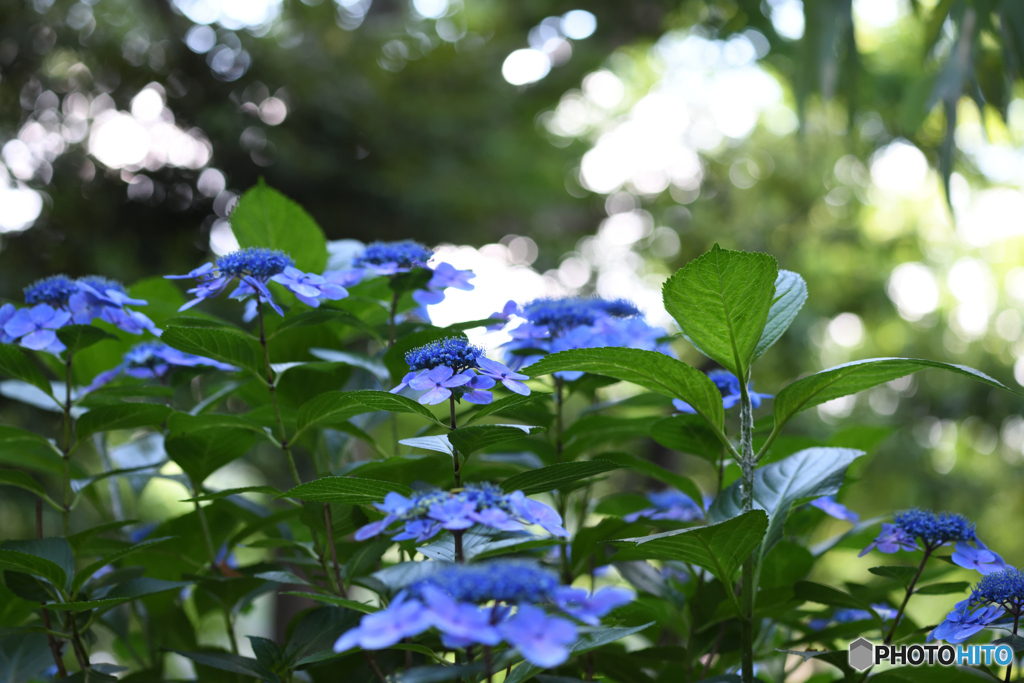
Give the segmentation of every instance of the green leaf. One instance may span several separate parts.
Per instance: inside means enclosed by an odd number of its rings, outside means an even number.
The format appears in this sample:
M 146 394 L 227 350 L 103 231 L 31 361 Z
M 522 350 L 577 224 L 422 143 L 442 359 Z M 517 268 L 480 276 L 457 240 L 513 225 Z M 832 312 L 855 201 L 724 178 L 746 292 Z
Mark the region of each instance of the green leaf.
M 427 408 L 405 397 L 381 391 L 357 391 L 353 392 L 333 391 L 321 394 L 303 404 L 298 411 L 298 431 L 301 432 L 311 427 L 327 427 L 347 422 L 351 417 L 368 412 L 378 411 L 399 412 L 415 414 L 425 417 L 434 422 L 439 422 Z
M 867 603 L 845 592 L 830 586 L 810 581 L 799 581 L 794 586 L 794 596 L 800 600 L 831 606 L 866 610 L 875 615 L 873 608 Z
M 620 452 L 600 453 L 599 459 L 609 461 L 621 466 L 641 473 L 671 486 L 691 497 L 700 508 L 704 508 L 703 496 L 699 488 L 690 478 L 673 473 L 651 462 L 628 453 Z
M 785 520 L 793 503 L 800 499 L 836 494 L 843 482 L 847 467 L 864 452 L 859 450 L 820 447 L 802 450 L 781 460 L 759 468 L 755 470 L 753 498 L 755 508 L 767 511 L 770 521 L 760 555 L 764 556 L 781 537 Z M 716 498 L 709 511 L 709 521 L 719 521 L 735 517 L 741 513 L 742 505 L 741 481 L 736 481 Z
M 67 353 L 74 354 L 104 340 L 112 340 L 117 341 L 117 337 L 90 325 L 69 325 L 56 330 L 57 336 L 67 348 Z
M 932 595 L 942 595 L 963 593 L 969 589 L 971 585 L 967 582 L 944 582 L 927 585 L 917 588 L 913 594 Z
M 465 457 L 478 450 L 503 442 L 522 439 L 526 436 L 545 431 L 544 427 L 515 425 L 481 425 L 462 427 L 451 431 L 447 436 L 449 443 L 457 449 L 460 454 Z
M 472 424 L 489 415 L 505 415 L 513 412 L 517 409 L 542 399 L 550 395 L 549 393 L 533 391 L 530 395 L 524 396 L 517 394 L 512 394 L 481 407 L 469 413 L 468 417 L 465 421 L 466 425 Z
M 31 476 L 24 472 L 13 470 L 0 470 L 0 486 L 11 486 L 29 491 L 44 499 L 48 499 L 45 488 Z
M 169 649 L 169 651 L 174 652 L 201 665 L 221 670 L 252 677 L 262 681 L 278 681 L 278 677 L 273 674 L 259 663 L 256 659 L 222 652 L 193 652 Z
M 328 476 L 299 485 L 277 497 L 287 497 L 316 502 L 323 502 L 354 505 L 359 504 L 368 504 L 382 500 L 390 492 L 396 492 L 407 496 L 411 494 L 412 490 L 400 484 L 352 477 L 340 477 Z
M 981 372 L 965 366 L 920 359 L 888 358 L 878 358 L 856 361 L 831 368 L 798 380 L 781 390 L 775 398 L 774 405 L 776 431 L 797 413 L 836 398 L 860 392 L 892 380 L 908 375 L 925 368 L 937 368 L 963 375 L 997 388 L 1020 394 Z
M 712 427 L 720 432 L 724 421 L 724 411 L 721 392 L 705 374 L 682 362 L 656 351 L 611 347 L 601 348 L 568 350 L 549 355 L 529 366 L 527 372 L 533 377 L 569 370 L 590 372 L 628 381 L 665 396 L 680 398 L 690 404 Z
M 540 469 L 519 473 L 503 481 L 500 486 L 506 491 L 512 491 L 521 490 L 526 496 L 553 490 L 570 483 L 574 483 L 580 480 L 620 468 L 619 464 L 603 460 L 591 460 L 555 464 Z
M 193 416 L 176 412 L 168 422 L 167 436 L 164 445 L 169 458 L 178 464 L 197 487 L 214 471 L 245 454 L 259 438 L 267 438 L 260 427 L 235 416 L 219 415 L 205 415 Z
M 627 548 L 616 555 L 614 559 L 651 559 L 674 560 L 688 562 L 708 570 L 727 586 L 731 585 L 734 576 L 741 565 L 764 539 L 768 526 L 768 517 L 763 510 L 752 510 L 729 520 L 715 524 L 643 537 L 622 539 L 613 543 Z
M 64 464 L 60 452 L 48 440 L 34 433 L 14 427 L 0 425 L 0 462 L 40 472 L 58 475 L 63 475 Z
M 778 273 L 776 260 L 768 254 L 723 250 L 716 244 L 711 251 L 692 261 L 674 274 L 663 286 L 664 307 L 676 320 L 685 336 L 701 352 L 741 378 L 745 378 L 756 347 L 763 334 L 775 293 L 775 284 Z
M 289 254 L 295 262 L 297 268 L 305 272 L 322 273 L 327 263 L 326 239 L 321 229 L 309 214 L 298 204 L 265 184 L 261 177 L 257 184 L 244 193 L 230 214 L 231 228 L 241 247 L 263 247 L 281 250 Z
M 93 409 L 81 416 L 76 423 L 76 434 L 79 439 L 84 439 L 95 433 L 123 429 L 133 429 L 141 427 L 155 427 L 163 424 L 174 410 L 165 405 L 149 403 L 122 403 L 115 405 L 102 406 Z
M 149 539 L 130 545 L 91 564 L 76 573 L 71 586 L 70 595 L 75 596 L 88 579 L 105 566 L 109 565 L 139 550 L 170 540 L 173 537 L 163 537 L 154 539 Z
M 420 449 L 443 453 L 449 456 L 453 455 L 453 448 L 446 435 L 431 435 L 433 436 L 416 437 L 400 440 L 400 444 Z
M 356 316 L 349 312 L 331 308 L 325 306 L 288 317 L 277 326 L 269 338 L 273 338 L 283 332 L 298 328 L 337 323 L 356 328 L 381 342 L 381 338 L 376 330 L 365 323 Z M 333 353 L 344 353 L 331 351 L 323 350 Z M 335 360 L 330 357 L 324 360 Z
M 21 348 L 13 345 L 0 343 L 0 375 L 28 383 L 40 389 L 48 395 L 52 396 L 52 387 L 40 368 L 31 360 Z
M 190 585 L 190 582 L 177 582 L 145 577 L 132 578 L 112 588 L 103 598 L 95 600 L 61 603 L 47 603 L 44 608 L 48 610 L 76 612 L 97 609 L 105 610 L 144 596 L 172 590 L 178 590 Z
M 374 606 L 348 599 L 340 598 L 332 595 L 304 592 L 293 591 L 293 592 L 286 591 L 281 593 L 283 595 L 288 595 L 305 598 L 311 600 L 322 603 L 346 608 L 367 614 L 379 611 Z
M 370 373 L 386 386 L 390 381 L 390 373 L 380 360 L 366 354 L 322 348 L 310 348 L 309 353 L 322 360 L 331 362 L 342 363 L 365 370 Z
M 40 680 L 40 676 L 53 662 L 52 656 L 46 636 L 40 633 L 14 633 L 0 639 L 0 681 L 7 683 L 27 683 Z
M 0 552 L 0 569 L 7 571 L 14 571 L 28 574 L 47 580 L 60 591 L 65 590 L 67 582 L 67 574 L 61 566 L 50 560 L 25 552 L 3 548 Z
M 775 343 L 788 328 L 805 302 L 808 295 L 806 283 L 798 273 L 780 269 L 775 282 L 774 299 L 770 308 L 764 330 L 754 349 L 752 360 L 759 358 L 769 347 Z
M 185 499 L 179 502 L 202 502 L 222 499 L 234 495 L 245 493 L 256 493 L 276 496 L 282 492 L 275 487 L 267 486 L 249 486 L 237 488 L 227 489 L 214 492 L 204 493 L 193 498 Z
M 658 443 L 673 450 L 693 455 L 712 462 L 717 462 L 722 456 L 722 445 L 718 438 L 715 434 L 698 415 L 681 414 L 665 418 L 655 422 L 649 435 Z
M 262 363 L 262 351 L 255 340 L 244 333 L 233 329 L 201 327 L 177 327 L 171 326 L 164 330 L 161 341 L 179 350 L 238 366 L 265 380 L 265 369 Z
M 893 579 L 901 583 L 906 587 L 909 583 L 917 573 L 918 568 L 910 566 L 877 566 L 868 569 L 870 573 L 880 576 Z

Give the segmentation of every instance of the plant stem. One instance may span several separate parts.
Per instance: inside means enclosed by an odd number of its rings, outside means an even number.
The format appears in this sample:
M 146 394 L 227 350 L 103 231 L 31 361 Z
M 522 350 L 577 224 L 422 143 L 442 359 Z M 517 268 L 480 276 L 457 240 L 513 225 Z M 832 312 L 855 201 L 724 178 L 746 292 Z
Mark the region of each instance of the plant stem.
M 740 377 L 740 463 L 742 472 L 741 485 L 742 509 L 744 513 L 753 509 L 754 470 L 756 462 L 753 450 L 753 410 L 747 386 L 748 376 Z M 753 613 L 756 588 L 755 581 L 754 552 L 745 559 L 742 568 L 741 589 L 742 593 L 741 632 L 742 683 L 754 683 L 753 664 Z
M 452 532 L 454 540 L 455 561 L 460 564 L 464 564 L 465 562 L 463 547 L 463 530 L 453 530 Z
M 63 533 L 65 537 L 69 535 L 70 521 L 70 510 L 72 497 L 70 463 L 72 445 L 71 412 L 72 362 L 72 352 L 68 350 L 65 365 L 65 400 L 63 406 L 63 446 L 62 450 L 63 464 L 63 494 L 62 511 Z
M 460 458 L 458 451 L 452 445 L 452 453 L 454 474 L 455 488 L 461 488 Z M 456 419 L 455 396 L 453 392 L 449 398 L 450 408 L 450 430 L 454 431 L 456 428 Z
M 329 503 L 324 503 L 324 515 L 327 534 L 327 541 L 330 551 L 333 568 L 333 572 L 328 575 L 334 577 L 337 585 L 337 592 L 343 597 L 347 597 L 346 591 L 341 579 L 336 547 L 334 542 L 332 518 Z
M 291 450 L 276 394 L 276 384 L 273 370 L 271 366 L 268 347 L 265 332 L 264 319 L 262 303 L 257 295 L 257 314 L 259 330 L 259 339 L 263 352 L 263 356 L 266 375 L 266 381 L 274 411 L 281 447 L 287 458 L 289 469 L 296 485 L 302 484 Z
M 81 669 L 86 670 L 91 668 L 88 654 L 82 642 L 74 612 L 67 612 L 65 617 L 71 628 L 72 634 L 72 646 Z
M 216 575 L 220 573 L 217 565 L 216 554 L 208 522 L 203 509 L 198 500 L 194 500 L 194 505 L 200 524 L 208 556 L 210 572 Z M 221 604 L 226 630 L 233 655 L 238 653 L 238 647 L 234 632 L 233 622 L 228 607 Z M 198 498 L 200 491 L 199 487 L 193 480 L 192 485 L 192 499 Z
M 486 681 L 490 683 L 492 682 L 492 654 L 491 647 L 487 646 L 483 646 L 483 657 L 485 665 Z
M 1013 632 L 1014 639 L 1011 640 L 1011 650 L 1013 650 L 1015 646 L 1015 642 L 1018 631 L 1019 621 L 1021 616 L 1019 611 L 1014 613 L 1014 621 Z M 1004 681 L 1007 683 L 1011 680 L 1011 676 L 1013 665 L 1013 659 L 1011 656 L 1011 660 L 1007 668 Z
M 388 348 L 391 348 L 395 343 L 396 325 L 395 321 L 396 317 L 399 295 L 396 291 L 393 295 L 390 309 L 389 322 L 389 335 Z
M 934 549 L 926 545 L 921 563 L 915 575 L 906 590 L 905 597 L 900 606 L 889 631 L 884 640 L 884 644 L 889 645 L 900 622 L 910 598 L 917 583 L 933 550 Z
M 564 384 L 561 378 L 556 377 L 555 380 L 556 393 L 555 391 L 556 415 L 556 449 L 557 461 L 561 463 L 563 451 L 563 388 Z
M 45 603 L 42 603 L 44 607 L 41 611 L 44 624 L 47 631 L 47 638 L 49 647 L 54 660 L 55 665 L 58 671 L 58 678 L 66 678 L 68 674 L 61 655 L 61 649 L 60 644 L 51 632 L 52 626 L 49 614 L 45 607 Z M 36 528 L 37 538 L 43 538 L 43 507 L 41 498 L 37 498 L 36 503 Z

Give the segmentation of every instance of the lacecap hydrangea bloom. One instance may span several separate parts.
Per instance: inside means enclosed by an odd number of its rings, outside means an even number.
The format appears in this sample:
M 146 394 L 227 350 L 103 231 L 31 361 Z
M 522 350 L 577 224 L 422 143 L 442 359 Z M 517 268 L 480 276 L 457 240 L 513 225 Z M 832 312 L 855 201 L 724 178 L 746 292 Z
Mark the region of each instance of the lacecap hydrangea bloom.
M 632 523 L 642 518 L 657 520 L 666 520 L 682 522 L 689 522 L 704 519 L 703 511 L 691 497 L 679 491 L 672 489 L 667 489 L 659 492 L 650 492 L 645 495 L 652 506 L 623 516 L 624 521 Z
M 433 490 L 415 493 L 409 498 L 394 492 L 388 493 L 383 502 L 373 505 L 386 514 L 384 519 L 369 523 L 356 531 L 355 539 L 359 541 L 386 533 L 398 533 L 392 537 L 394 541 L 414 540 L 420 542 L 428 540 L 443 530 L 465 530 L 477 525 L 501 531 L 523 531 L 526 526 L 537 525 L 554 536 L 568 537 L 561 516 L 551 507 L 527 497 L 520 491 L 506 493 L 498 486 L 488 483 L 470 484 L 461 490 L 451 491 Z M 401 526 L 390 528 L 397 523 Z
M 502 311 L 490 317 L 504 321 L 504 328 L 513 339 L 503 345 L 506 351 L 506 362 L 514 369 L 525 368 L 545 354 L 574 349 L 608 347 L 622 347 L 669 352 L 668 346 L 658 340 L 666 336 L 666 332 L 645 322 L 641 312 L 633 303 L 623 300 L 611 300 L 600 298 L 568 297 L 538 299 L 520 306 L 513 301 L 508 302 Z M 573 381 L 585 374 L 580 371 L 562 371 L 554 374 L 564 381 Z
M 322 275 L 306 273 L 295 268 L 293 258 L 281 251 L 257 247 L 249 247 L 221 256 L 213 263 L 207 263 L 184 275 L 168 275 L 166 279 L 195 279 L 199 284 L 187 291 L 195 297 L 178 310 L 187 310 L 204 300 L 219 295 L 233 282 L 237 280 L 239 284 L 229 296 L 234 299 L 245 300 L 255 297 L 252 302 L 266 303 L 281 316 L 284 312 L 274 300 L 268 287 L 269 282 L 274 281 L 288 289 L 302 302 L 312 307 L 318 307 L 322 300 L 338 300 L 348 296 L 348 292 L 333 272 Z M 255 313 L 254 308 L 247 313 Z
M 913 551 L 923 549 L 918 543 L 929 553 L 944 545 L 955 543 L 957 547 L 952 559 L 958 565 L 984 573 L 999 570 L 1003 565 L 1003 560 L 987 549 L 976 536 L 974 524 L 961 514 L 948 512 L 936 512 L 916 508 L 896 513 L 892 524 L 884 523 L 880 534 L 860 553 L 861 557 L 874 550 L 889 554 L 902 550 Z
M 127 306 L 146 306 L 146 300 L 129 298 L 122 283 L 98 276 L 83 277 L 76 280 L 63 275 L 54 275 L 38 281 L 23 289 L 27 308 L 17 309 L 12 303 L 0 307 L 0 343 L 17 343 L 26 348 L 58 354 L 66 350 L 55 331 L 70 324 L 87 325 L 98 319 L 113 325 L 126 332 L 138 335 L 147 330 L 158 336 L 161 332 L 147 316 Z
M 722 394 L 724 409 L 728 410 L 738 405 L 741 399 L 741 391 L 739 379 L 733 374 L 723 369 L 713 369 L 706 374 L 718 388 Z M 756 409 L 760 407 L 763 400 L 773 398 L 773 395 L 757 393 L 753 389 L 753 384 L 751 381 L 748 385 L 748 394 L 750 398 L 752 407 Z M 680 399 L 673 399 L 672 404 L 680 413 L 695 414 L 693 407 Z
M 368 245 L 365 249 L 353 262 L 353 267 L 344 273 L 355 283 L 370 277 L 380 276 L 391 277 L 418 269 L 431 272 L 431 276 L 424 289 L 416 289 L 411 296 L 422 307 L 441 303 L 445 298 L 445 289 L 452 288 L 471 292 L 475 286 L 468 281 L 476 277 L 472 271 L 457 269 L 449 263 L 442 262 L 433 266 L 429 263 L 435 253 L 428 247 L 412 240 L 389 242 L 375 242 Z
M 384 610 L 364 616 L 358 626 L 342 635 L 334 645 L 335 652 L 344 652 L 357 646 L 369 650 L 383 649 L 433 628 L 439 630 L 444 647 L 461 648 L 476 645 L 495 646 L 504 642 L 516 649 L 529 663 L 546 668 L 564 663 L 569 657 L 571 644 L 578 638 L 577 625 L 564 614 L 588 625 L 598 625 L 602 616 L 633 599 L 632 592 L 610 586 L 591 594 L 584 590 L 561 585 L 554 574 L 529 561 L 500 560 L 470 565 L 442 565 L 432 574 L 400 591 Z
M 398 393 L 407 388 L 424 392 L 417 400 L 424 405 L 434 405 L 449 399 L 455 393 L 457 398 L 476 404 L 488 404 L 494 399 L 490 390 L 499 382 L 507 389 L 521 395 L 530 395 L 530 390 L 523 382 L 528 376 L 515 372 L 503 364 L 486 358 L 481 348 L 471 345 L 465 338 L 453 337 L 433 342 L 406 352 L 406 361 L 410 369 L 398 385 L 391 389 L 391 393 Z
M 160 342 L 149 342 L 136 345 L 124 354 L 122 361 L 119 365 L 96 376 L 85 391 L 92 391 L 108 383 L 123 374 L 137 379 L 155 379 L 163 382 L 174 369 L 181 368 L 207 367 L 227 371 L 235 371 L 239 368 L 218 361 L 180 351 Z
M 929 635 L 928 640 L 938 639 L 953 643 L 961 643 L 1003 617 L 1010 617 L 1016 623 L 1024 613 L 1024 570 L 1006 566 L 1001 569 L 986 575 L 975 585 L 969 598 L 956 604 L 955 608 Z

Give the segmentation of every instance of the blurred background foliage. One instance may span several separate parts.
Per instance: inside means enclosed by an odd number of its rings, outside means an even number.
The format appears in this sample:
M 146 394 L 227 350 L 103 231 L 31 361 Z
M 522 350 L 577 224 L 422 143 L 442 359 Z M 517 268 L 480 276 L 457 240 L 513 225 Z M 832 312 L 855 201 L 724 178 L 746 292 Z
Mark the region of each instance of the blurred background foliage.
M 239 193 L 261 177 L 306 207 L 333 241 L 414 238 L 441 247 L 446 259 L 479 272 L 477 293 L 451 297 L 433 312 L 439 324 L 484 317 L 510 298 L 579 292 L 637 299 L 655 322 L 667 323 L 658 288 L 668 274 L 712 245 L 768 251 L 808 280 L 810 301 L 790 332 L 766 357 L 756 387 L 775 393 L 784 379 L 857 358 L 900 354 L 970 364 L 1003 381 L 1024 383 L 1024 317 L 1024 91 L 1024 3 L 1014 0 L 652 0 L 567 2 L 546 0 L 5 0 L 0 12 L 0 296 L 16 301 L 22 286 L 50 272 L 101 273 L 131 282 L 158 274 L 183 272 L 234 245 L 225 217 Z M 801 419 L 807 434 L 825 438 L 850 419 L 892 428 L 844 502 L 866 516 L 914 505 L 959 510 L 977 520 L 984 538 L 1018 566 L 1024 559 L 1024 541 L 1010 520 L 1024 515 L 1024 427 L 1019 400 L 952 377 L 928 373 L 822 406 Z M 29 526 L 27 511 L 6 495 L 0 502 L 0 518 Z M 5 398 L 4 419 L 23 424 L 41 418 Z

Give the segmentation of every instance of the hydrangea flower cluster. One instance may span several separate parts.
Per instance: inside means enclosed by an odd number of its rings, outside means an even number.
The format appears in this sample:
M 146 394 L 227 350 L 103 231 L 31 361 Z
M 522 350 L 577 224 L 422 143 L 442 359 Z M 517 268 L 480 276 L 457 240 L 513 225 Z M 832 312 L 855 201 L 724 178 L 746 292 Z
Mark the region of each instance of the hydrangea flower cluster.
M 323 299 L 340 300 L 349 294 L 341 282 L 343 275 L 331 271 L 321 275 L 306 273 L 295 268 L 291 257 L 282 251 L 256 247 L 249 247 L 221 256 L 213 263 L 207 263 L 184 275 L 167 275 L 166 279 L 195 279 L 199 284 L 187 291 L 195 296 L 178 310 L 184 311 L 206 299 L 218 296 L 234 281 L 238 280 L 239 284 L 229 296 L 234 299 L 247 300 L 255 295 L 247 312 L 247 318 L 251 318 L 255 311 L 256 302 L 267 303 L 278 315 L 283 315 L 283 311 L 273 298 L 267 286 L 271 280 L 287 288 L 302 302 L 312 307 L 318 307 Z
M 154 379 L 162 381 L 176 368 L 208 367 L 226 371 L 235 371 L 239 368 L 218 361 L 180 351 L 160 342 L 149 342 L 136 345 L 124 354 L 122 361 L 119 365 L 96 376 L 85 391 L 91 391 L 103 386 L 122 374 L 139 379 Z
M 380 276 L 389 277 L 417 269 L 429 270 L 432 274 L 424 289 L 416 289 L 411 296 L 421 306 L 434 305 L 442 302 L 445 298 L 445 289 L 453 288 L 471 292 L 475 287 L 468 282 L 476 276 L 470 270 L 459 270 L 450 264 L 443 262 L 431 267 L 429 262 L 434 252 L 422 244 L 411 240 L 393 242 L 377 242 L 369 244 L 360 256 L 354 260 L 352 269 L 345 271 L 353 283 L 361 281 L 367 277 Z
M 1008 566 L 986 575 L 977 583 L 968 599 L 957 603 L 954 609 L 928 636 L 928 640 L 940 639 L 952 643 L 961 643 L 999 619 L 1007 615 L 1013 618 L 1016 623 L 1024 613 L 1024 570 Z
M 505 365 L 484 357 L 482 349 L 471 345 L 464 337 L 450 337 L 410 350 L 405 356 L 410 369 L 398 385 L 391 389 L 391 393 L 398 393 L 407 388 L 424 392 L 417 400 L 424 405 L 435 405 L 451 398 L 454 391 L 458 392 L 457 398 L 476 404 L 489 404 L 494 398 L 489 390 L 499 382 L 510 391 L 525 396 L 532 392 L 522 381 L 530 377 L 513 371 Z
M 17 343 L 25 348 L 59 354 L 66 349 L 55 331 L 69 324 L 87 325 L 98 318 L 128 333 L 138 335 L 147 330 L 158 336 L 161 332 L 147 316 L 127 306 L 146 306 L 146 300 L 129 298 L 122 283 L 98 276 L 83 277 L 76 280 L 63 275 L 54 275 L 36 282 L 24 289 L 25 302 L 30 307 L 18 309 L 11 303 L 0 306 L 0 343 Z
M 739 404 L 741 397 L 741 391 L 739 379 L 733 374 L 723 369 L 715 369 L 708 372 L 708 376 L 721 392 L 723 397 L 723 408 L 728 410 Z M 751 404 L 754 409 L 760 408 L 763 399 L 773 399 L 773 395 L 757 393 L 753 389 L 753 382 L 749 382 L 748 387 L 748 394 L 750 398 Z M 680 413 L 693 414 L 697 413 L 693 407 L 680 399 L 673 399 L 672 404 Z
M 510 300 L 501 312 L 490 316 L 505 322 L 506 328 L 512 339 L 504 345 L 507 353 L 506 359 L 510 366 L 516 369 L 527 367 L 545 354 L 571 349 L 610 347 L 621 347 L 668 352 L 668 346 L 658 341 L 666 335 L 665 331 L 646 324 L 639 308 L 627 301 L 598 298 L 568 297 L 559 299 L 549 298 L 538 299 L 521 306 Z M 563 371 L 554 374 L 565 381 L 573 381 L 585 374 L 580 371 Z M 510 320 L 514 326 L 509 327 Z
M 956 542 L 966 544 L 977 540 L 973 523 L 961 514 L 948 512 L 937 513 L 932 511 L 916 508 L 896 513 L 892 524 L 883 524 L 880 535 L 858 555 L 863 556 L 872 550 L 877 548 L 880 552 L 892 554 L 901 550 L 919 550 L 916 540 L 922 541 L 926 550 L 932 551 L 943 545 Z
M 531 562 L 507 560 L 468 565 L 446 565 L 399 592 L 385 610 L 363 616 L 359 626 L 343 634 L 334 645 L 335 652 L 343 652 L 357 646 L 370 650 L 383 649 L 433 628 L 440 631 L 445 648 L 460 648 L 474 645 L 495 646 L 503 642 L 516 649 L 531 664 L 547 668 L 564 663 L 570 655 L 570 645 L 579 637 L 575 622 L 552 612 L 557 611 L 590 625 L 597 625 L 601 617 L 633 599 L 633 593 L 622 589 L 608 587 L 591 594 L 583 590 L 561 585 L 555 575 Z
M 522 531 L 528 525 L 538 525 L 554 536 L 568 537 L 561 516 L 551 507 L 526 497 L 521 490 L 506 494 L 499 486 L 488 483 L 466 484 L 464 489 L 450 492 L 438 490 L 419 492 L 408 498 L 394 492 L 388 493 L 383 503 L 376 503 L 375 507 L 387 514 L 384 519 L 369 523 L 356 531 L 355 540 L 359 541 L 386 533 L 398 533 L 392 537 L 396 541 L 412 540 L 423 542 L 435 536 L 443 529 L 451 531 L 463 530 L 478 525 L 501 531 Z M 401 523 L 400 527 L 388 531 L 394 523 Z
M 658 492 L 650 492 L 645 495 L 652 506 L 623 516 L 624 521 L 631 523 L 643 518 L 655 520 L 668 520 L 682 522 L 689 522 L 704 519 L 703 511 L 691 497 L 674 489 L 668 489 Z
M 838 609 L 830 616 L 811 619 L 808 623 L 808 627 L 815 631 L 819 631 L 833 624 L 838 624 L 875 619 L 874 615 L 866 610 L 850 608 Z M 871 606 L 882 620 L 884 622 L 895 616 L 896 610 L 883 603 L 872 603 Z

